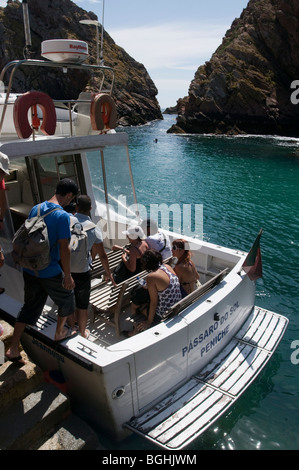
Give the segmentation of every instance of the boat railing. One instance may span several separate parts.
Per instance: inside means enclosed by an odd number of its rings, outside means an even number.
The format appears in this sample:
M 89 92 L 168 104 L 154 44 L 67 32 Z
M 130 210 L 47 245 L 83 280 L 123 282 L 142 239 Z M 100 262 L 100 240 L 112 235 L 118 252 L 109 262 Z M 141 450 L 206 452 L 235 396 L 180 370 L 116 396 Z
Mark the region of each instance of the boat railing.
M 96 93 L 105 93 L 111 96 L 112 94 L 115 78 L 114 70 L 110 67 L 106 66 L 80 63 L 70 63 L 56 62 L 41 60 L 24 59 L 22 60 L 17 60 L 7 63 L 3 68 L 0 75 L 0 83 L 4 83 L 5 74 L 10 73 L 7 86 L 5 92 L 5 100 L 2 109 L 0 124 L 0 134 L 1 134 L 5 117 L 7 106 L 13 103 L 9 103 L 9 98 L 12 91 L 12 86 L 14 77 L 17 70 L 22 67 L 39 67 L 60 69 L 65 73 L 67 73 L 68 69 L 75 69 L 83 71 L 101 74 L 100 83 Z M 67 104 L 70 113 L 78 103 L 90 103 L 90 100 L 83 100 L 77 99 L 79 100 L 52 100 L 57 103 L 59 102 Z M 110 82 L 107 78 L 107 73 L 110 74 Z

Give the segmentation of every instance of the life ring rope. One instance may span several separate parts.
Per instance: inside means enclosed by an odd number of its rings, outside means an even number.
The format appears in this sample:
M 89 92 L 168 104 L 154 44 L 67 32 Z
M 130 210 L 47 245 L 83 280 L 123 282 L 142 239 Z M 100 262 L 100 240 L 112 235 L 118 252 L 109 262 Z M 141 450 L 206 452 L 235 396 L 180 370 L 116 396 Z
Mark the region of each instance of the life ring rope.
M 93 130 L 100 131 L 104 132 L 110 129 L 115 129 L 117 122 L 117 112 L 115 103 L 111 96 L 103 93 L 100 93 L 94 97 L 91 103 L 90 112 L 91 125 Z
M 40 125 L 40 121 L 37 115 L 37 105 L 41 108 L 43 116 L 42 123 L 40 129 L 44 135 L 54 135 L 56 128 L 56 113 L 54 104 L 51 98 L 46 93 L 35 91 L 30 91 L 18 97 L 14 104 L 13 117 L 16 130 L 18 137 L 24 139 L 29 138 L 34 130 L 38 130 Z M 28 116 L 29 108 L 32 108 L 32 125 L 29 123 Z

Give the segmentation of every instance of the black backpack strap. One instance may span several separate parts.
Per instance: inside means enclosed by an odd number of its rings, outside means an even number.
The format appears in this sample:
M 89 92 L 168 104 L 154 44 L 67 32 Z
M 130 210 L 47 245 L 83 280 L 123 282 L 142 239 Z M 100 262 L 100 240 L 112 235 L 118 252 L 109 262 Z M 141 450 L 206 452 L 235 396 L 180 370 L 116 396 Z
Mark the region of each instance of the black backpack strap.
M 164 238 L 164 247 L 163 245 L 162 249 L 159 250 L 160 254 L 166 247 L 167 241 L 165 235 Z

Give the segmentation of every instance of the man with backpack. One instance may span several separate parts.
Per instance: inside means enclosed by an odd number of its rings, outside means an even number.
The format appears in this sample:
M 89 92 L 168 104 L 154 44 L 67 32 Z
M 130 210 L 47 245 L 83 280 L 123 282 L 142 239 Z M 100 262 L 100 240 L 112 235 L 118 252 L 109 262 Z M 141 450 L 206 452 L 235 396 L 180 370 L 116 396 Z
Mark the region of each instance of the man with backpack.
M 36 265 L 37 269 L 23 268 L 24 286 L 24 304 L 18 315 L 15 325 L 11 345 L 6 354 L 8 360 L 23 363 L 19 350 L 19 342 L 27 324 L 34 325 L 42 312 L 48 295 L 58 307 L 57 325 L 54 341 L 63 341 L 68 335 L 68 330 L 64 327 L 66 320 L 75 311 L 75 300 L 73 290 L 75 286 L 70 269 L 70 254 L 69 241 L 71 236 L 69 215 L 63 208 L 69 204 L 78 193 L 78 188 L 75 182 L 65 177 L 57 185 L 55 194 L 51 199 L 33 207 L 24 225 L 29 224 L 35 217 L 40 222 L 41 218 L 37 217 L 39 213 L 43 218 L 47 231 L 44 237 L 48 240 L 50 260 L 47 267 L 40 269 L 37 261 Z M 19 262 L 20 266 L 24 266 L 21 251 L 14 254 Z M 13 244 L 13 249 L 18 248 L 17 241 L 17 232 Z M 24 232 L 22 226 L 19 230 Z
M 76 310 L 75 315 L 78 325 L 80 334 L 87 339 L 90 333 L 86 328 L 91 285 L 91 263 L 98 253 L 100 258 L 108 279 L 115 285 L 113 277 L 110 271 L 108 258 L 104 248 L 101 230 L 92 222 L 89 216 L 91 209 L 91 200 L 89 196 L 85 195 L 80 195 L 77 200 L 76 209 L 76 213 L 70 217 L 71 221 L 71 238 L 70 242 L 71 258 L 71 270 L 72 276 L 75 282 L 75 290 Z

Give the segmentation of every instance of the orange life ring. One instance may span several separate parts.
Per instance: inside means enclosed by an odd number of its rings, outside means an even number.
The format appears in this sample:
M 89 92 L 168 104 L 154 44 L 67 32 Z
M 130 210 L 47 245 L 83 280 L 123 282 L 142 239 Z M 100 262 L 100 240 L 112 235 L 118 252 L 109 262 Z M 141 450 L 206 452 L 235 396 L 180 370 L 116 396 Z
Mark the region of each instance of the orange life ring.
M 90 114 L 92 129 L 94 130 L 103 131 L 116 128 L 117 122 L 117 112 L 115 103 L 111 96 L 103 93 L 96 95 L 91 103 Z
M 44 135 L 54 135 L 56 128 L 56 113 L 54 104 L 51 98 L 46 93 L 35 91 L 30 91 L 18 97 L 14 104 L 13 117 L 17 135 L 21 138 L 29 138 L 33 131 L 33 126 L 36 130 L 37 122 L 36 116 L 32 126 L 31 126 L 28 120 L 28 111 L 30 107 L 34 107 L 35 111 L 34 114 L 36 115 L 36 107 L 37 105 L 42 109 L 43 119 L 40 129 Z

